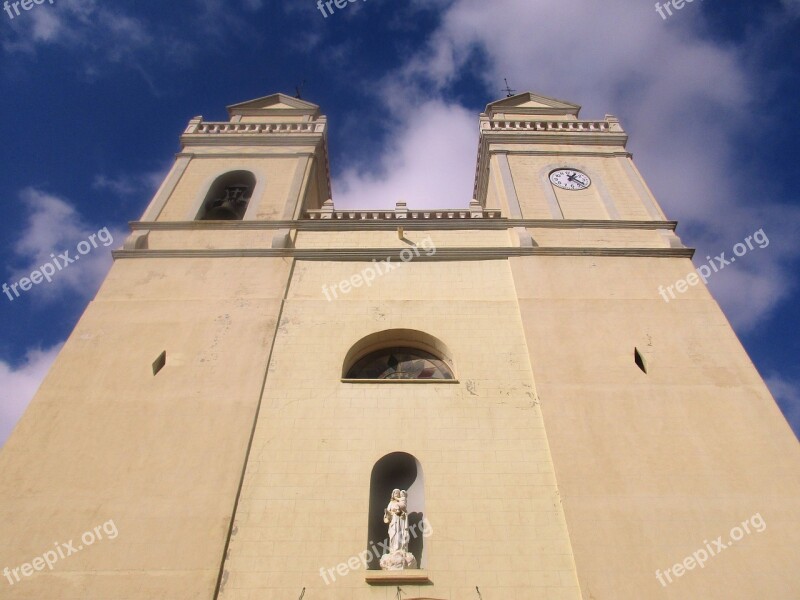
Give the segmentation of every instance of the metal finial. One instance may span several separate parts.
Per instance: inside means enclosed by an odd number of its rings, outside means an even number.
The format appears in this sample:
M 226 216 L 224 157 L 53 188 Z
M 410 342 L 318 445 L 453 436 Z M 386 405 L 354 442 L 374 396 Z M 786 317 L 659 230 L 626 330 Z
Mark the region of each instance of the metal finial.
M 501 90 L 506 92 L 507 93 L 506 97 L 512 97 L 516 91 L 516 90 L 511 89 L 508 83 L 507 78 L 503 78 L 506 85 L 506 89 Z

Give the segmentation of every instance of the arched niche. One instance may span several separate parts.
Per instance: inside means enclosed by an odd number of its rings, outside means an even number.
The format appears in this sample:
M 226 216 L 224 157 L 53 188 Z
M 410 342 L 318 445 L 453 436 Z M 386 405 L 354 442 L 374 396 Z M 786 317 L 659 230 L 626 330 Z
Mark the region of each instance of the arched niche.
M 410 353 L 416 356 L 421 360 L 429 362 L 431 367 L 437 370 L 435 379 L 455 381 L 456 377 L 454 363 L 450 349 L 439 339 L 427 333 L 418 330 L 408 329 L 389 329 L 371 334 L 363 338 L 354 344 L 347 353 L 343 362 L 341 375 L 343 379 L 351 379 L 353 367 L 358 365 L 371 356 L 380 357 L 382 350 L 395 349 L 406 354 Z M 364 377 L 353 377 L 352 379 L 364 379 Z
M 256 177 L 251 171 L 238 170 L 225 173 L 216 178 L 210 187 L 201 206 L 196 218 L 198 220 L 242 220 L 244 216 L 256 186 Z
M 415 557 L 420 569 L 426 568 L 425 545 L 425 535 L 426 528 L 422 523 L 425 513 L 424 475 L 421 464 L 413 455 L 403 452 L 394 452 L 386 455 L 376 462 L 371 473 L 368 524 L 368 557 L 367 568 L 371 570 L 380 570 L 380 557 L 383 552 L 382 543 L 388 544 L 388 526 L 383 522 L 384 510 L 389 503 L 393 489 L 407 490 L 408 494 L 408 524 L 410 535 L 409 550 Z

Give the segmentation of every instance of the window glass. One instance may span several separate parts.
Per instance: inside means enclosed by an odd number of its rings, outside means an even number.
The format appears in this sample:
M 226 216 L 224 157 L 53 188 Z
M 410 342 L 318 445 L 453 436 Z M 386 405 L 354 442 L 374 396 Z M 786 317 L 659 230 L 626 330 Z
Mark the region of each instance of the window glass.
M 453 373 L 444 361 L 425 351 L 411 348 L 395 347 L 379 350 L 366 356 L 353 365 L 348 372 L 347 378 L 354 379 L 453 379 Z

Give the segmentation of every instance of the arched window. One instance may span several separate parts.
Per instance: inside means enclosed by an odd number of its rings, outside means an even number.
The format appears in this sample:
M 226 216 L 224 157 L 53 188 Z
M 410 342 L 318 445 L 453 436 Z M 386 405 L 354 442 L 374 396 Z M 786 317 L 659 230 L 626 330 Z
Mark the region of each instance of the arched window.
M 345 360 L 342 377 L 347 380 L 380 380 L 455 381 L 453 366 L 450 352 L 440 340 L 421 331 L 405 329 L 394 329 L 374 333 L 362 339 L 351 348 Z
M 453 375 L 450 369 L 443 360 L 426 351 L 407 347 L 392 347 L 376 351 L 369 354 L 357 362 L 349 371 L 346 378 L 353 379 L 453 379 Z
M 367 568 L 373 570 L 380 569 L 380 560 L 389 545 L 390 527 L 384 520 L 385 510 L 392 499 L 394 490 L 401 490 L 405 492 L 407 514 L 408 542 L 408 551 L 415 556 L 417 568 L 424 569 L 426 565 L 425 552 L 425 539 L 430 531 L 425 520 L 425 502 L 424 479 L 421 463 L 413 456 L 404 452 L 394 452 L 385 456 L 376 462 L 371 472 L 368 526 L 368 539 Z
M 239 220 L 243 219 L 254 190 L 256 182 L 255 176 L 249 171 L 240 170 L 226 173 L 217 178 L 211 186 L 197 216 L 197 220 Z

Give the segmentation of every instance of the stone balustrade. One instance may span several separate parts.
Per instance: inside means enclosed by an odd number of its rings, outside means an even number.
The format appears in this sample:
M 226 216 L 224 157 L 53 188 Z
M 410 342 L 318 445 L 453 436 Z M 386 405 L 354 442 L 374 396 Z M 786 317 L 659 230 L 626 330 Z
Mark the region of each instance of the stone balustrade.
M 477 211 L 468 209 L 460 210 L 437 210 L 405 211 L 383 210 L 379 211 L 373 210 L 337 210 L 329 211 L 322 209 L 320 210 L 306 210 L 306 217 L 311 220 L 319 220 L 326 219 L 343 221 L 408 220 L 417 220 L 421 221 L 429 220 L 466 219 L 480 218 L 501 219 L 501 210 L 484 209 Z
M 485 120 L 481 125 L 483 130 L 500 131 L 512 131 L 517 130 L 559 132 L 581 132 L 594 133 L 612 131 L 611 123 L 604 121 L 532 121 L 510 120 Z
M 324 132 L 325 121 L 308 122 L 264 123 L 242 122 L 206 122 L 193 120 L 186 129 L 185 134 L 192 134 L 211 135 L 215 134 L 230 135 L 286 134 L 319 133 Z

